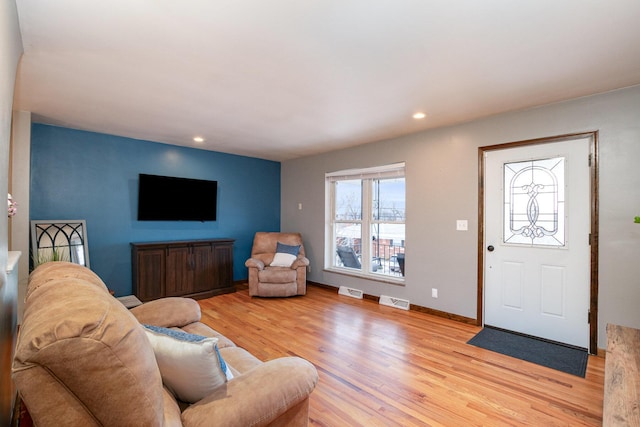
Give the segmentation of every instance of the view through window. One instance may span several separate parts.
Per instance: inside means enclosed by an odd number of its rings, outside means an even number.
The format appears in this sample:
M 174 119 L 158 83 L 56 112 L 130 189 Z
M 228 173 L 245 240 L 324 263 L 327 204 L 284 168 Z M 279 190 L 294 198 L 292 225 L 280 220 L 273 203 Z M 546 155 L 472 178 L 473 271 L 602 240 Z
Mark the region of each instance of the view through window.
M 327 183 L 330 196 L 328 246 L 332 255 L 330 267 L 357 274 L 391 278 L 402 280 L 405 268 L 405 225 L 406 213 L 404 163 L 380 167 L 339 172 L 327 174 Z

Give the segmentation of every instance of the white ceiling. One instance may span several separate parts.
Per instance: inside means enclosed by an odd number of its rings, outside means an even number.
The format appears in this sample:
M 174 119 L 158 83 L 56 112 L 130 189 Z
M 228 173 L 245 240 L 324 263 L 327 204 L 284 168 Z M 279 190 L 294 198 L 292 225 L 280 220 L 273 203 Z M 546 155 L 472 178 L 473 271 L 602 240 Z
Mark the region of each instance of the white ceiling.
M 24 47 L 16 90 L 16 109 L 32 111 L 34 121 L 111 134 L 280 161 L 389 138 L 505 112 L 640 84 L 640 0 L 143 0 L 16 0 Z M 424 111 L 428 117 L 420 121 L 410 118 L 415 111 Z M 201 145 L 191 141 L 195 134 L 207 139 Z

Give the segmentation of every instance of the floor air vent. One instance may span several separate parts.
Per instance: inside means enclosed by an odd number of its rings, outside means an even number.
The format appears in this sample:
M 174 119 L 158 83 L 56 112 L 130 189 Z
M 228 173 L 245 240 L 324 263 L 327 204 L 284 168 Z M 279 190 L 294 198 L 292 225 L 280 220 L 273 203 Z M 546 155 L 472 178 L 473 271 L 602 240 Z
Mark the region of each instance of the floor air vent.
M 357 289 L 351 288 L 345 286 L 341 286 L 340 285 L 338 294 L 348 296 L 359 299 L 363 299 L 363 291 Z
M 389 296 L 381 295 L 379 300 L 379 304 L 397 308 L 405 310 L 409 310 L 410 304 L 409 300 L 402 299 L 398 298 L 394 298 Z

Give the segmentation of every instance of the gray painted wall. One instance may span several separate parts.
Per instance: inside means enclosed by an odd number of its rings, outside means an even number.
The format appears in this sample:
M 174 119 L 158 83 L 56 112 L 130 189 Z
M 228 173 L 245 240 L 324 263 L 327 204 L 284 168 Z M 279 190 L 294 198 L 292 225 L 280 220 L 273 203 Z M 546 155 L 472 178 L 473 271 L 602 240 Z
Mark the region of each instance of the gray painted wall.
M 630 88 L 523 111 L 499 115 L 476 121 L 329 153 L 290 160 L 282 163 L 282 231 L 302 231 L 312 268 L 309 280 L 333 286 L 347 285 L 373 295 L 386 295 L 409 299 L 410 303 L 476 319 L 477 290 L 478 174 L 477 147 L 578 132 L 598 130 L 600 147 L 600 234 L 598 347 L 606 348 L 605 324 L 613 323 L 640 328 L 640 261 L 640 224 L 633 224 L 633 217 L 640 214 L 640 85 Z M 324 172 L 406 161 L 407 202 L 405 286 L 399 286 L 324 271 L 325 197 Z M 456 219 L 469 219 L 469 232 L 455 231 Z M 439 299 L 431 298 L 431 290 L 439 288 Z M 303 203 L 303 210 L 298 210 L 298 203 Z

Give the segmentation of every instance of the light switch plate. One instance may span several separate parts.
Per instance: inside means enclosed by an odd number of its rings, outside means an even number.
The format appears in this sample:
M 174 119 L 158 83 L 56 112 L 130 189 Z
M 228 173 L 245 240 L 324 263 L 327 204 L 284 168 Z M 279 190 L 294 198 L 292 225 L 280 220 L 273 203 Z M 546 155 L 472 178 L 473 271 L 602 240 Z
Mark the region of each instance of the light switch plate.
M 466 220 L 457 220 L 456 225 L 456 230 L 459 231 L 468 231 L 468 221 Z

